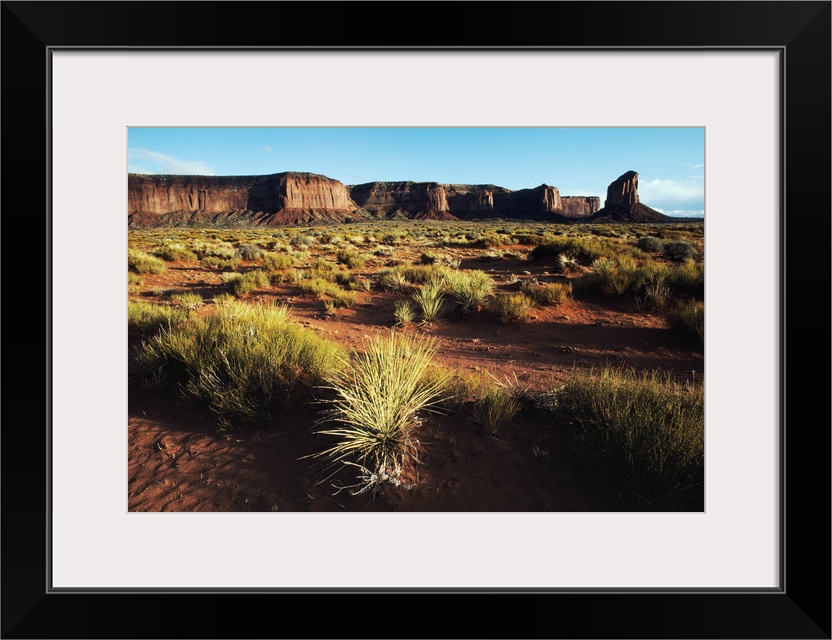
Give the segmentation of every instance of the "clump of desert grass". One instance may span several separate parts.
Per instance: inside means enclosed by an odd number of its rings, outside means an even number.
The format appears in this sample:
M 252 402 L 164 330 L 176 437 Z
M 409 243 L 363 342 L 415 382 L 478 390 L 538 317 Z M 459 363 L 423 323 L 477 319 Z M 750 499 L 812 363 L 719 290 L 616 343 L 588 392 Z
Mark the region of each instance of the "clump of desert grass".
M 143 285 L 143 280 L 138 274 L 128 271 L 128 294 L 139 295 L 141 288 L 142 283 Z
M 360 254 L 354 251 L 344 250 L 338 250 L 336 257 L 337 261 L 351 269 L 354 268 L 359 268 L 364 266 L 371 257 L 365 254 Z
M 167 262 L 171 262 L 183 260 L 186 261 L 194 261 L 198 258 L 194 252 L 186 248 L 183 244 L 174 242 L 165 242 L 152 252 L 153 255 Z
M 318 299 L 323 301 L 327 310 L 338 308 L 346 308 L 350 309 L 354 307 L 358 300 L 358 295 L 354 290 L 346 291 L 333 282 L 320 278 L 302 279 L 298 284 L 301 292 L 315 294 Z
M 480 270 L 470 272 L 460 271 L 450 271 L 445 274 L 444 281 L 444 289 L 456 303 L 459 311 L 463 313 L 478 311 L 485 306 L 486 302 L 493 293 L 495 286 L 493 279 L 486 273 Z
M 262 254 L 260 265 L 262 269 L 269 272 L 286 270 L 292 268 L 295 263 L 294 259 L 290 256 L 286 254 L 270 252 Z
M 479 383 L 475 391 L 476 398 L 473 411 L 474 420 L 481 425 L 486 433 L 490 435 L 496 435 L 513 420 L 522 408 L 522 394 L 516 381 L 503 382 L 490 375 L 490 379 Z
M 320 383 L 325 376 L 337 371 L 342 362 L 340 347 L 294 322 L 289 309 L 284 305 L 261 305 L 238 302 L 227 302 L 217 306 L 213 315 L 203 318 L 192 318 L 189 322 L 163 329 L 142 345 L 135 358 L 135 366 L 140 377 L 148 385 L 155 388 L 178 388 L 185 397 L 206 406 L 215 413 L 220 424 L 225 427 L 261 426 L 269 422 L 275 404 L 288 399 L 290 391 L 299 385 L 312 386 Z
M 618 246 L 616 243 L 590 236 L 582 237 L 548 238 L 546 243 L 536 245 L 529 255 L 529 260 L 535 260 L 551 256 L 556 257 L 562 254 L 572 256 L 577 260 L 588 264 L 605 255 L 614 254 Z
M 187 309 L 193 310 L 197 309 L 203 305 L 203 300 L 201 295 L 194 293 L 175 293 L 171 295 L 171 302 Z
M 151 274 L 162 273 L 166 271 L 166 267 L 164 261 L 159 258 L 142 251 L 134 249 L 128 249 L 128 269 L 138 274 Z
M 214 256 L 206 256 L 200 260 L 201 266 L 208 268 L 215 268 L 224 271 L 232 271 L 240 265 L 240 259 L 236 257 L 226 258 Z
M 521 322 L 527 320 L 534 305 L 534 300 L 522 292 L 521 293 L 503 294 L 498 295 L 491 300 L 489 307 L 501 322 Z
M 234 272 L 221 274 L 223 283 L 230 287 L 234 294 L 239 297 L 256 290 L 268 287 L 271 283 L 269 274 L 261 270 L 255 270 L 244 273 Z
M 164 327 L 177 327 L 189 319 L 189 311 L 184 308 L 167 305 L 162 305 L 139 301 L 129 301 L 128 306 L 128 326 L 139 333 L 146 334 L 153 333 Z
M 200 240 L 196 240 L 191 244 L 191 248 L 202 261 L 207 257 L 213 257 L 225 259 L 232 259 L 236 258 L 239 262 L 239 256 L 237 256 L 235 247 L 230 243 L 222 241 L 214 242 L 208 242 Z
M 680 302 L 672 309 L 668 312 L 667 316 L 670 326 L 681 331 L 686 334 L 699 340 L 700 345 L 704 345 L 705 330 L 704 321 L 704 302 L 692 299 Z
M 228 293 L 220 293 L 212 298 L 214 305 L 219 306 L 231 303 L 235 301 L 235 297 Z
M 557 417 L 560 423 L 573 426 L 577 446 L 583 454 L 608 470 L 622 491 L 637 504 L 658 510 L 702 510 L 704 497 L 704 388 L 701 382 L 677 382 L 668 374 L 656 371 L 640 372 L 627 368 L 617 367 L 575 374 L 555 392 Z
M 365 340 L 362 351 L 353 351 L 351 360 L 326 377 L 326 385 L 335 395 L 321 421 L 322 425 L 336 425 L 318 432 L 335 440 L 333 445 L 316 455 L 331 464 L 343 463 L 359 468 L 358 484 L 349 487 L 356 494 L 375 489 L 387 482 L 398 485 L 404 462 L 409 459 L 417 460 L 412 444 L 412 435 L 422 422 L 425 414 L 435 410 L 447 385 L 447 376 L 427 375 L 439 343 L 427 336 L 411 337 L 393 331 L 387 335 L 378 335 Z
M 521 285 L 520 291 L 531 299 L 539 306 L 552 306 L 559 305 L 572 296 L 572 285 L 569 283 L 534 283 L 528 282 Z
M 378 282 L 381 287 L 388 291 L 400 291 L 408 287 L 409 283 L 406 277 L 400 270 L 389 268 L 385 268 L 380 271 L 378 275 Z

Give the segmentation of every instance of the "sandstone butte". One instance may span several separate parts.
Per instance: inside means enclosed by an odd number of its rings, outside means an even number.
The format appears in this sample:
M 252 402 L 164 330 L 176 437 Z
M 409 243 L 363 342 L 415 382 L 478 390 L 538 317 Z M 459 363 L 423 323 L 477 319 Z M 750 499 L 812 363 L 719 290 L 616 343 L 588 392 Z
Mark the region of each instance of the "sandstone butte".
M 266 226 L 387 219 L 420 219 L 465 220 L 492 218 L 540 220 L 555 222 L 663 222 L 675 220 L 642 204 L 638 196 L 638 174 L 630 170 L 609 185 L 603 209 L 598 196 L 561 196 L 557 188 L 544 184 L 534 188 L 513 191 L 494 185 L 443 184 L 432 182 L 373 182 L 350 186 L 330 178 L 312 173 L 290 172 L 258 176 L 217 176 L 128 174 L 128 224 L 134 227 L 224 225 L 253 225 Z

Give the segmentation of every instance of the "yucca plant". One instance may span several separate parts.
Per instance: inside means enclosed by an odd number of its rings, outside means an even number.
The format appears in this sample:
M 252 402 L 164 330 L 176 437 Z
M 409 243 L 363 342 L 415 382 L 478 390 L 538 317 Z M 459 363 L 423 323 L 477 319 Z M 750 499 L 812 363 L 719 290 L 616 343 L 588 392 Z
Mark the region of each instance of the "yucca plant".
M 397 326 L 404 326 L 412 324 L 416 317 L 416 311 L 411 301 L 409 300 L 397 300 L 395 303 L 394 316 Z
M 444 298 L 442 286 L 436 282 L 432 282 L 419 288 L 413 295 L 413 300 L 419 304 L 422 311 L 422 323 L 429 323 L 436 322 L 441 316 L 443 312 L 443 304 Z
M 387 481 L 397 484 L 405 458 L 416 459 L 411 444 L 411 434 L 422 422 L 424 413 L 433 410 L 443 399 L 442 394 L 447 385 L 447 376 L 437 375 L 430 369 L 431 361 L 438 347 L 436 340 L 428 337 L 413 338 L 393 332 L 366 339 L 363 352 L 353 351 L 352 362 L 326 378 L 327 386 L 338 395 L 322 419 L 321 424 L 336 423 L 336 427 L 324 429 L 318 432 L 336 439 L 335 445 L 315 455 L 333 463 L 341 462 L 357 466 L 363 470 L 356 494 L 372 489 Z

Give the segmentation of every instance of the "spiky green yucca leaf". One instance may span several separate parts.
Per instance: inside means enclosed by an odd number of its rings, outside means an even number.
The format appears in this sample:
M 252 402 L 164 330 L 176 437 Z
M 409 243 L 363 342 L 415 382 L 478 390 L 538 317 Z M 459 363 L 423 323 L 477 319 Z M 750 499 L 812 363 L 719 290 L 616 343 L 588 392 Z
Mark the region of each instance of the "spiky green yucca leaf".
M 387 336 L 377 336 L 366 340 L 364 353 L 353 352 L 353 363 L 327 378 L 328 386 L 338 394 L 325 420 L 339 424 L 334 428 L 319 432 L 337 438 L 337 443 L 318 455 L 335 462 L 352 460 L 366 466 L 379 478 L 396 478 L 400 473 L 403 456 L 408 453 L 411 432 L 421 423 L 421 412 L 432 410 L 441 400 L 448 381 L 447 376 L 426 375 L 439 344 L 432 338 L 411 338 L 394 332 Z
M 440 283 L 434 281 L 420 287 L 413 295 L 413 300 L 417 302 L 420 306 L 422 311 L 422 320 L 425 324 L 437 321 L 443 313 L 443 302 L 444 298 L 443 287 Z

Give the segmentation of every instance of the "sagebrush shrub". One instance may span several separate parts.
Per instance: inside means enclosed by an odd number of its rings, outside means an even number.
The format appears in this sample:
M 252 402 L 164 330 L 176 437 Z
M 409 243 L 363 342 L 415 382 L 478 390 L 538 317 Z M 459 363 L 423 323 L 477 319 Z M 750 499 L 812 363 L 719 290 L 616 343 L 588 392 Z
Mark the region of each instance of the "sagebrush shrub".
M 668 242 L 664 246 L 664 255 L 672 260 L 680 262 L 692 258 L 694 254 L 694 245 L 688 242 L 682 241 Z
M 244 243 L 237 246 L 235 254 L 244 260 L 256 260 L 260 259 L 263 253 L 261 248 L 259 246 L 249 243 Z
M 294 265 L 294 261 L 288 254 L 271 253 L 267 252 L 262 255 L 260 264 L 261 268 L 267 271 L 276 271 L 289 269 Z
M 638 239 L 636 243 L 636 247 L 646 252 L 655 253 L 662 252 L 664 248 L 664 244 L 661 239 L 651 236 L 645 236 Z

